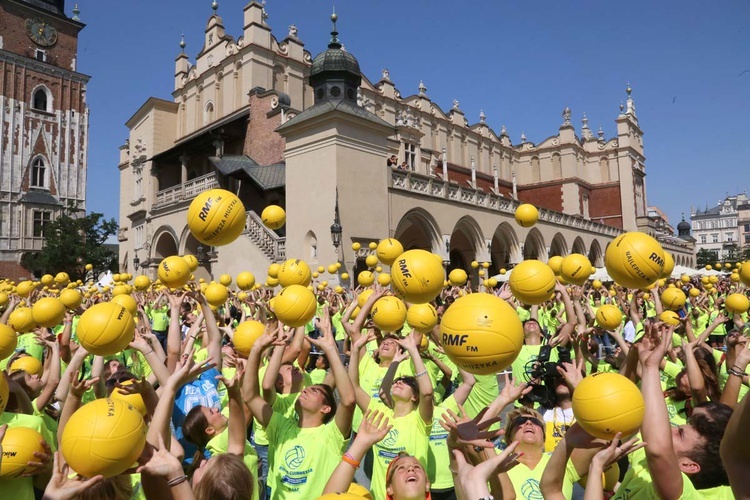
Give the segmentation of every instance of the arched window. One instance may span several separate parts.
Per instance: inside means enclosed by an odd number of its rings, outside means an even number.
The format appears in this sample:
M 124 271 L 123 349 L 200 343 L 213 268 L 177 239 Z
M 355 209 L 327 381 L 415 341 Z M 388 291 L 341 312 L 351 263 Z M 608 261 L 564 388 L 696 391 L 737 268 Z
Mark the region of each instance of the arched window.
M 32 99 L 32 108 L 36 110 L 47 112 L 49 111 L 48 107 L 49 101 L 47 92 L 44 87 L 40 87 L 34 91 Z
M 599 162 L 600 170 L 601 182 L 603 183 L 610 182 L 611 178 L 610 179 L 609 161 L 606 157 L 602 157 Z
M 38 157 L 33 161 L 31 169 L 30 187 L 43 188 L 47 188 L 46 177 L 46 166 L 43 159 L 40 157 Z
M 561 157 L 559 153 L 554 153 L 552 156 L 552 163 L 553 179 L 562 179 L 562 172 Z
M 204 124 L 208 124 L 212 122 L 214 119 L 214 106 L 213 102 L 209 101 L 206 105 L 204 113 Z

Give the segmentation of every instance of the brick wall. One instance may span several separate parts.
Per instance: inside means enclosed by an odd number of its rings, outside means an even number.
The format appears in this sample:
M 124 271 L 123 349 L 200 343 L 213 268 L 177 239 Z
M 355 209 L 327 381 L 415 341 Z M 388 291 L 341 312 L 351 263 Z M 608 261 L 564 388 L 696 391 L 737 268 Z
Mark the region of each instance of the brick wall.
M 249 156 L 260 165 L 271 165 L 282 161 L 285 147 L 285 139 L 274 130 L 281 125 L 281 113 L 279 109 L 272 109 L 272 101 L 276 96 L 276 92 L 262 92 L 250 91 L 250 111 L 243 151 L 245 155 Z
M 619 184 L 610 184 L 594 186 L 590 189 L 589 206 L 589 212 L 591 220 L 609 225 L 620 228 L 623 226 Z
M 32 278 L 32 273 L 19 264 L 13 261 L 0 261 L 0 279 L 9 279 L 13 280 L 17 282 L 20 278 Z
M 562 188 L 560 183 L 549 185 L 543 185 L 518 187 L 518 197 L 521 202 L 526 203 L 530 203 L 536 206 L 560 212 L 563 212 Z
M 3 49 L 18 54 L 34 58 L 37 45 L 27 36 L 25 23 L 28 18 L 38 18 L 46 21 L 57 30 L 57 41 L 52 47 L 39 47 L 47 52 L 47 62 L 53 65 L 70 70 L 77 51 L 77 39 L 79 30 L 78 26 L 55 17 L 25 6 L 4 2 L 0 8 L 4 11 L 0 17 L 0 32 L 3 38 Z

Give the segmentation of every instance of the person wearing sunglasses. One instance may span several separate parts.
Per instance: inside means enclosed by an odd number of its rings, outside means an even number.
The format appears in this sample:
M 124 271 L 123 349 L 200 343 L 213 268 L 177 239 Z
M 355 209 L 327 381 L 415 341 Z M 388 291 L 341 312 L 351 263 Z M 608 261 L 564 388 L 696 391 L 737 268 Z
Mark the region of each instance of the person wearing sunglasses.
M 543 498 L 540 485 L 543 473 L 552 455 L 544 452 L 545 442 L 545 426 L 542 415 L 531 409 L 521 407 L 510 411 L 506 418 L 504 439 L 507 446 L 518 441 L 515 452 L 519 454 L 518 460 L 519 464 L 501 475 L 506 475 L 513 487 L 517 498 Z M 581 478 L 572 459 L 567 463 L 565 476 L 562 490 L 565 498 L 572 498 L 573 484 Z M 588 463 L 580 465 L 583 472 L 588 471 Z

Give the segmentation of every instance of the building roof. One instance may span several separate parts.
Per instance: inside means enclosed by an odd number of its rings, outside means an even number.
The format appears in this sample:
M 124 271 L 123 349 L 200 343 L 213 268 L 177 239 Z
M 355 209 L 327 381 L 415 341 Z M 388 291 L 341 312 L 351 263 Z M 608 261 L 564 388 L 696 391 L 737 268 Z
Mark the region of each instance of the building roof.
M 62 206 L 62 203 L 53 196 L 47 191 L 39 191 L 33 190 L 26 193 L 19 201 L 23 203 L 36 204 L 43 205 Z
M 293 125 L 336 110 L 352 116 L 354 116 L 391 129 L 395 129 L 392 125 L 378 117 L 372 113 L 354 103 L 345 99 L 336 101 L 326 101 L 312 106 L 308 108 L 276 129 L 277 132 L 285 130 Z
M 285 186 L 285 164 L 281 163 L 263 166 L 260 165 L 251 158 L 245 155 L 226 155 L 221 157 L 209 157 L 209 161 L 224 175 L 239 176 L 243 174 L 256 184 L 259 188 L 265 191 L 278 188 Z

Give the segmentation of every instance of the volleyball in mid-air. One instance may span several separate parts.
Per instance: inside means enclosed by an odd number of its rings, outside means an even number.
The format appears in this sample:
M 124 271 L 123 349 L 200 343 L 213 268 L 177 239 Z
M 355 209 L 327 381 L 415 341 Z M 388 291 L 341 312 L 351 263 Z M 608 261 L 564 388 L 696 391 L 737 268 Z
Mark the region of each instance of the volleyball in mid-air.
M 522 204 L 518 206 L 515 212 L 515 219 L 517 223 L 521 226 L 526 228 L 531 227 L 538 221 L 539 217 L 539 211 L 534 205 L 526 203 L 528 204 Z
M 77 326 L 77 334 L 79 342 L 89 353 L 104 356 L 111 356 L 125 349 L 134 338 L 135 324 L 132 316 L 126 308 L 119 304 L 112 302 L 102 302 L 94 305 L 87 309 L 81 316 Z
M 585 255 L 574 253 L 563 258 L 560 269 L 559 275 L 568 283 L 580 286 L 584 284 L 588 279 L 591 273 L 592 266 L 588 258 Z
M 595 316 L 598 324 L 605 330 L 613 330 L 619 327 L 622 322 L 622 311 L 616 306 L 609 304 L 604 304 L 598 308 Z
M 201 243 L 212 246 L 219 246 L 228 244 L 237 239 L 243 231 L 245 226 L 246 213 L 245 208 L 240 199 L 229 191 L 221 189 L 211 189 L 201 193 L 194 198 L 188 209 L 188 226 L 193 236 Z
M 405 251 L 401 243 L 397 240 L 393 238 L 387 238 L 380 241 L 377 247 L 376 252 L 377 258 L 384 264 L 391 266 L 397 257 Z
M 299 327 L 305 325 L 314 317 L 317 307 L 317 301 L 313 293 L 306 286 L 298 285 L 291 285 L 282 289 L 274 298 L 273 311 L 281 322 L 285 325 L 292 327 Z
M 41 442 L 43 439 L 42 435 L 34 429 L 26 427 L 10 427 L 6 431 L 2 444 L 2 460 L 0 463 L 0 477 L 10 478 L 11 477 L 19 477 L 35 469 L 34 465 L 29 467 L 28 462 L 39 462 L 40 460 L 33 454 L 37 453 L 44 454 L 45 450 Z M 11 495 L 12 489 L 6 492 L 11 499 Z
M 270 229 L 275 230 L 279 229 L 284 226 L 286 219 L 286 214 L 283 208 L 277 205 L 269 205 L 261 212 L 261 219 L 264 225 Z
M 279 281 L 279 284 L 283 287 L 294 285 L 308 286 L 311 283 L 312 275 L 310 268 L 307 263 L 299 259 L 289 259 L 282 264 L 281 264 L 276 277 Z
M 512 364 L 521 350 L 524 339 L 522 324 L 515 310 L 505 301 L 492 294 L 482 293 L 472 293 L 457 299 L 444 313 L 440 325 L 441 344 L 446 354 L 455 364 L 472 373 L 485 375 L 503 370 Z
M 640 390 L 631 380 L 621 374 L 606 372 L 598 372 L 584 378 L 575 389 L 572 398 L 572 406 L 575 419 L 584 430 L 593 436 L 602 439 L 611 440 L 618 432 L 622 433 L 623 440 L 628 438 L 638 431 L 643 421 L 645 410 L 645 403 Z
M 513 269 L 509 279 L 509 286 L 514 296 L 524 304 L 537 305 L 551 299 L 554 294 L 556 283 L 555 274 L 549 266 L 537 260 L 525 260 L 520 263 Z
M 395 293 L 409 303 L 425 303 L 429 302 L 439 295 L 443 287 L 445 273 L 441 263 L 428 251 L 415 249 L 407 251 L 398 256 L 391 268 L 391 286 Z
M 190 279 L 191 275 L 191 270 L 189 265 L 183 257 L 177 256 L 169 256 L 162 260 L 158 268 L 158 276 L 161 282 L 168 287 L 174 289 L 183 287 Z
M 640 232 L 628 232 L 619 236 L 609 244 L 605 253 L 605 266 L 609 275 L 620 285 L 629 288 L 639 289 L 650 286 L 662 275 L 665 263 L 664 250 L 657 240 L 647 234 Z

